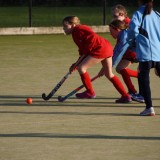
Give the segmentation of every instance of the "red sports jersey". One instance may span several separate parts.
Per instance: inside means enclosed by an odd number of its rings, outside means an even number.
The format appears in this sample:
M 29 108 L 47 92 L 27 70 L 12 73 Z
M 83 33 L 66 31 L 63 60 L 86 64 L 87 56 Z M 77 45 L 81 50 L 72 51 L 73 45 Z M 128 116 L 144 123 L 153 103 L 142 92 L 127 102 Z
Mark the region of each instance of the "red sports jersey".
M 109 41 L 101 37 L 97 34 L 89 27 L 85 25 L 78 25 L 73 29 L 72 36 L 74 41 L 78 47 L 79 49 L 79 54 L 82 55 L 87 54 L 85 55 L 90 55 L 96 58 L 100 58 L 98 59 L 110 57 L 113 55 L 113 50 L 112 46 Z

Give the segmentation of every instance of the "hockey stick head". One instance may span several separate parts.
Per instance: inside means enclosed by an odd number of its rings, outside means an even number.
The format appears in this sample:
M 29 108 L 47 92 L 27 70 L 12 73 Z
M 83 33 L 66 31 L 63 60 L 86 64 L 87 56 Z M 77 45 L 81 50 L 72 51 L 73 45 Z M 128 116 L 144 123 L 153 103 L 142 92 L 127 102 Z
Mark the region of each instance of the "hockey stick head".
M 49 99 L 44 92 L 42 95 L 43 100 L 49 100 Z
M 59 102 L 63 102 L 64 101 L 62 96 L 58 96 L 58 100 Z
M 52 90 L 47 96 L 44 92 L 42 95 L 43 100 L 49 100 L 51 97 L 52 99 L 52 97 L 62 85 L 68 77 L 70 74 L 70 72 L 68 72 L 61 80 L 54 88 L 53 90 L 52 88 Z

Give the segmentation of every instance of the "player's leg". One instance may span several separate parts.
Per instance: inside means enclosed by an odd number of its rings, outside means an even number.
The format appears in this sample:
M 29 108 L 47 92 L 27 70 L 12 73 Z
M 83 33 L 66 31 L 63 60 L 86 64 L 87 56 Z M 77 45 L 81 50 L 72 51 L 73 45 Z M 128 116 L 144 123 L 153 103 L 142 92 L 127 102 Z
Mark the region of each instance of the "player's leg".
M 105 59 L 101 62 L 104 69 L 105 76 L 109 79 L 117 90 L 121 95 L 122 97 L 120 99 L 116 100 L 116 103 L 126 103 L 131 102 L 131 98 L 130 96 L 126 91 L 123 85 L 117 76 L 114 75 L 112 71 L 112 57 L 110 57 Z
M 137 91 L 134 86 L 131 80 L 131 77 L 135 77 L 138 78 L 138 71 L 132 70 L 128 68 L 132 63 L 130 60 L 126 59 L 122 59 L 118 65 L 117 64 L 116 70 L 119 74 L 120 73 L 128 89 L 128 91 L 130 95 L 132 98 L 132 100 L 142 103 L 144 103 L 144 99 L 142 95 L 137 93 Z
M 117 72 L 120 73 L 127 87 L 129 92 L 132 93 L 137 93 L 137 92 L 132 82 L 130 77 L 132 76 L 136 77 L 138 76 L 138 72 L 130 69 L 128 68 L 131 64 L 131 61 L 130 61 L 126 59 L 122 59 L 117 66 L 116 69 Z
M 139 65 L 140 63 L 139 67 L 140 71 L 139 74 L 139 78 L 140 84 L 142 88 L 142 92 L 144 97 L 146 106 L 145 110 L 140 113 L 140 115 L 144 116 L 145 115 L 155 115 L 154 109 L 153 109 L 151 96 L 150 81 L 150 77 L 149 75 L 151 67 L 152 69 L 152 65 L 153 63 L 151 62 L 140 62 Z
M 88 56 L 79 64 L 77 69 L 80 75 L 82 82 L 84 85 L 86 89 L 86 91 L 81 93 L 77 93 L 76 96 L 78 98 L 95 98 L 96 96 L 96 95 L 93 88 L 90 77 L 89 73 L 87 71 L 88 68 L 90 68 L 96 64 L 102 61 L 102 59 L 97 59 L 89 55 L 90 56 Z

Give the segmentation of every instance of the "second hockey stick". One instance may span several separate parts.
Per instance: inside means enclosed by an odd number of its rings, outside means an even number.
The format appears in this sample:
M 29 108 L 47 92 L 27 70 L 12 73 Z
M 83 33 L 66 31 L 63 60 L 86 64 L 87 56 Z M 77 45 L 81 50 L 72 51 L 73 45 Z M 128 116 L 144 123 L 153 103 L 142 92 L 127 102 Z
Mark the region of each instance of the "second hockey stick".
M 71 92 L 65 96 L 64 97 L 60 96 L 58 96 L 58 100 L 59 102 L 63 102 L 70 97 L 80 90 L 85 86 L 83 85 L 82 85 L 78 87 Z M 98 75 L 94 77 L 90 80 L 93 81 L 95 80 L 100 77 Z

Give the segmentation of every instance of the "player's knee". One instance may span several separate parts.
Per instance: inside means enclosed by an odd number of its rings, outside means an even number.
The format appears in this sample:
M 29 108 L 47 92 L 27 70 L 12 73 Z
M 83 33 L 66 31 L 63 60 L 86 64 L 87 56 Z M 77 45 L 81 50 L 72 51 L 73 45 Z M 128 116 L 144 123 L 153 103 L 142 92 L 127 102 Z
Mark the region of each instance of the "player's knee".
M 113 78 L 114 76 L 114 74 L 113 73 L 109 74 L 110 73 L 105 73 L 106 78 L 110 79 L 109 80 Z
M 86 72 L 86 68 L 82 66 L 78 66 L 78 68 L 77 69 L 80 74 L 82 74 Z

